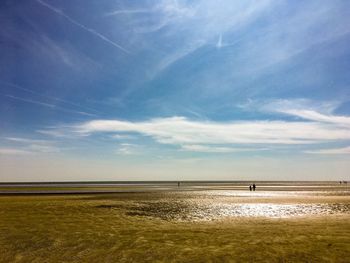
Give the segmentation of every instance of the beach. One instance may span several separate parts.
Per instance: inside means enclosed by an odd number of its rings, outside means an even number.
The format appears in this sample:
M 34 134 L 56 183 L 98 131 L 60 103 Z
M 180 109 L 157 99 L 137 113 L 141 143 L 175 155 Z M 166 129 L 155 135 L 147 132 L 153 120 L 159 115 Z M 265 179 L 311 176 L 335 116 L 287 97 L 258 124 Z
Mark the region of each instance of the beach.
M 257 182 L 257 191 L 249 191 L 249 182 L 181 182 L 180 187 L 174 182 L 163 183 L 55 184 L 46 185 L 10 184 L 0 186 L 0 262 L 347 262 L 350 251 L 350 190 L 347 185 L 336 182 Z

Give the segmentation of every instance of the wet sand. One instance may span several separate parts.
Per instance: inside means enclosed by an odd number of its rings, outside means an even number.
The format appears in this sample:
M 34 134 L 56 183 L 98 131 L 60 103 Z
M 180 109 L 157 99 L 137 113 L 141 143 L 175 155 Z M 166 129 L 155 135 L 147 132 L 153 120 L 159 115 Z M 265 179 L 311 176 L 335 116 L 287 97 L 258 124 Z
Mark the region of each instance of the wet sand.
M 347 262 L 350 251 L 350 189 L 346 186 L 335 183 L 274 183 L 258 184 L 258 192 L 248 192 L 245 183 L 239 184 L 226 183 L 216 184 L 184 184 L 179 188 L 173 184 L 161 185 L 124 185 L 42 186 L 34 186 L 12 186 L 11 195 L 3 193 L 9 190 L 9 186 L 0 186 L 0 225 L 0 262 L 246 262 Z M 106 186 L 111 193 L 94 193 L 104 191 Z M 68 190 L 70 194 L 56 194 Z M 81 191 L 89 192 L 82 195 Z

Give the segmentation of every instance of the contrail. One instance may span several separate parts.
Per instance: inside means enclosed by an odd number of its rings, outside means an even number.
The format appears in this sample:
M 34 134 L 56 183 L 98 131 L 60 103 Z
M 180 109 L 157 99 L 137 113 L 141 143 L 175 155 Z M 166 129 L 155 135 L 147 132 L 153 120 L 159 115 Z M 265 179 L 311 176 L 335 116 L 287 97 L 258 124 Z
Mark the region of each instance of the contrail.
M 133 14 L 148 13 L 155 12 L 151 9 L 134 9 L 130 10 L 116 10 L 112 12 L 104 14 L 106 15 L 104 16 L 112 16 L 122 14 Z
M 101 113 L 101 112 L 91 108 L 82 106 L 79 104 L 69 101 L 55 97 L 47 95 L 44 95 L 38 92 L 34 91 L 30 89 L 24 88 L 16 84 L 0 80 L 0 85 L 2 84 L 7 85 L 14 88 L 27 92 L 40 97 L 64 103 L 72 106 L 77 107 L 84 110 L 96 112 L 94 113 Z
M 8 94 L 0 94 L 2 95 L 9 98 L 16 100 L 25 102 L 42 106 L 47 107 L 51 109 L 60 111 L 65 112 L 73 113 L 88 116 L 95 116 L 97 115 L 81 111 L 78 111 L 67 109 L 57 106 L 56 105 L 43 102 L 29 99 L 24 98 L 15 96 Z
M 15 96 L 8 94 L 2 94 L 5 96 L 9 98 L 26 102 L 39 105 L 51 108 L 56 108 L 56 105 L 47 103 L 34 100 L 28 99 L 23 98 Z
M 87 31 L 103 40 L 108 43 L 128 54 L 130 54 L 130 51 L 129 51 L 113 41 L 108 38 L 95 30 L 87 27 L 80 23 L 75 20 L 69 16 L 64 13 L 64 12 L 53 6 L 41 0 L 36 0 L 38 3 L 46 7 L 54 12 L 59 15 L 65 18 L 72 23 L 77 26 Z
M 222 34 L 220 34 L 219 37 L 218 41 L 216 45 L 216 47 L 220 49 L 223 45 L 222 42 Z

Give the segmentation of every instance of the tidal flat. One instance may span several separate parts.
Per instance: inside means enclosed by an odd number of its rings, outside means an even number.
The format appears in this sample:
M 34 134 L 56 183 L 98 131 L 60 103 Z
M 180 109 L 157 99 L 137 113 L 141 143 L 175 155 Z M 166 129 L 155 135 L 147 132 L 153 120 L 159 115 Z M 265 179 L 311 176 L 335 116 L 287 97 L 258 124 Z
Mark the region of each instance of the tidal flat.
M 336 183 L 314 184 L 269 184 L 261 185 L 256 192 L 250 192 L 245 185 L 228 184 L 205 185 L 183 184 L 180 188 L 173 185 L 151 186 L 108 186 L 107 193 L 105 186 L 83 186 L 83 190 L 76 185 L 67 190 L 68 186 L 45 186 L 38 192 L 38 186 L 13 187 L 10 191 L 7 185 L 1 188 L 0 203 L 0 262 L 349 262 L 350 248 L 350 189 L 346 186 L 341 186 Z

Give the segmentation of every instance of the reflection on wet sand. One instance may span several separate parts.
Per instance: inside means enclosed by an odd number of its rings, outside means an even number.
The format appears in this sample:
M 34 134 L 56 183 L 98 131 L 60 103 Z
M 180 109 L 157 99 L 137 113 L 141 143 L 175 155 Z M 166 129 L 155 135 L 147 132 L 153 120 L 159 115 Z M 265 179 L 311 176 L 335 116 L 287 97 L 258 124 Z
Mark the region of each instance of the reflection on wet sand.
M 257 217 L 280 218 L 285 218 L 298 216 L 342 214 L 350 213 L 350 204 L 296 204 L 298 205 L 287 204 L 283 205 L 279 204 L 236 204 L 232 205 L 226 204 L 218 204 L 206 206 L 197 205 L 185 203 L 171 203 L 158 202 L 156 203 L 143 203 L 130 208 L 130 210 L 125 214 L 132 216 L 146 216 L 155 217 L 167 220 L 173 220 L 196 221 L 221 219 L 225 217 Z
M 234 191 L 193 191 L 191 192 L 175 192 L 163 193 L 155 197 L 153 193 L 153 198 L 140 200 L 126 201 L 101 205 L 96 207 L 102 209 L 118 209 L 118 213 L 121 208 L 127 216 L 135 216 L 159 218 L 164 220 L 177 221 L 205 221 L 218 220 L 226 218 L 243 217 L 287 218 L 293 217 L 335 215 L 350 215 L 350 204 L 348 201 L 342 202 L 337 201 L 333 202 L 320 202 L 318 197 L 320 193 L 311 192 L 308 196 L 304 191 L 302 194 L 294 192 L 262 192 L 254 194 Z M 303 197 L 297 200 L 295 198 Z

